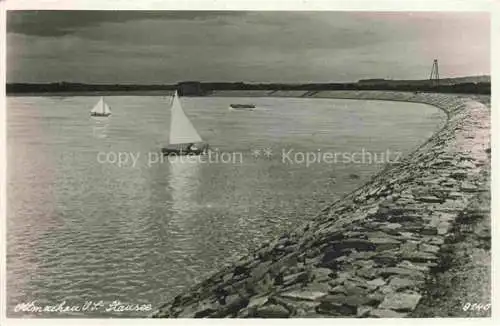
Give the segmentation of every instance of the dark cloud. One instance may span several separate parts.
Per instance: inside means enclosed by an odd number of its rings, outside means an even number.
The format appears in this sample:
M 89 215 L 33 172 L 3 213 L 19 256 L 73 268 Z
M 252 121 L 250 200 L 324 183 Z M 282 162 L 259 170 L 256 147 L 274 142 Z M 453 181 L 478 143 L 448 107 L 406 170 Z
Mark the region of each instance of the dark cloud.
M 69 11 L 63 10 L 59 11 L 47 10 L 34 10 L 30 11 L 9 11 L 7 14 L 7 32 L 29 35 L 42 36 L 60 36 L 73 33 L 84 27 L 96 26 L 103 23 L 118 23 L 136 20 L 203 20 L 226 16 L 243 16 L 246 12 L 230 11 L 97 11 L 77 10 Z
M 489 15 L 462 13 L 418 13 L 308 12 L 116 12 L 52 12 L 9 13 L 9 31 L 7 38 L 7 81 L 12 82 L 38 82 L 65 81 L 96 83 L 174 83 L 180 80 L 282 82 L 316 82 L 349 81 L 366 78 L 420 79 L 428 77 L 433 59 L 439 58 L 441 76 L 446 77 L 482 74 L 489 74 L 490 66 Z

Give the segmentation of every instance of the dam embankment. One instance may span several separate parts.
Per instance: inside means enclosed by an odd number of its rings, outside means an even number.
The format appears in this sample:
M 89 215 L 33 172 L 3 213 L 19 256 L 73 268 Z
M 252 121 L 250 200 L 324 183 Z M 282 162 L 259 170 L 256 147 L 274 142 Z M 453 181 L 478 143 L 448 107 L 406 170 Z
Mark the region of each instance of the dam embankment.
M 370 91 L 327 91 L 329 92 L 282 94 L 275 92 L 257 96 L 287 96 L 402 101 L 425 103 L 442 109 L 447 115 L 447 124 L 399 163 L 387 166 L 367 184 L 333 203 L 310 220 L 263 245 L 231 265 L 220 270 L 158 309 L 152 317 L 180 318 L 225 317 L 249 318 L 320 317 L 410 317 L 421 302 L 429 300 L 427 296 L 429 281 L 443 269 L 443 251 L 456 233 L 460 225 L 489 212 L 489 200 L 481 201 L 478 208 L 477 199 L 489 193 L 490 151 L 490 110 L 488 106 L 465 96 L 426 93 Z M 488 239 L 489 233 L 483 230 L 480 237 Z

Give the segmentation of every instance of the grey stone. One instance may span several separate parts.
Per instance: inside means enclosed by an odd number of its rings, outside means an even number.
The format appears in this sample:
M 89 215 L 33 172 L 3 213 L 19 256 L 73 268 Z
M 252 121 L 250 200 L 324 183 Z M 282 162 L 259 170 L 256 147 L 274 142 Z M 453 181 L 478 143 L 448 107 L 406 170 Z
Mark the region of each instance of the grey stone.
M 334 286 L 342 284 L 351 276 L 350 273 L 346 272 L 341 272 L 337 273 L 337 275 L 338 276 L 328 283 L 332 286 Z
M 258 306 L 262 306 L 266 304 L 268 302 L 269 298 L 266 296 L 257 296 L 259 297 L 255 297 L 251 298 L 249 303 L 247 306 L 248 309 L 253 308 Z
M 377 263 L 381 265 L 389 266 L 393 266 L 398 262 L 400 261 L 399 252 L 389 251 L 385 251 L 378 254 L 379 255 L 373 257 L 373 260 Z
M 332 288 L 331 288 L 329 292 L 333 294 L 339 294 L 339 293 L 347 295 L 347 289 L 342 285 L 338 285 Z
M 398 264 L 397 267 L 398 267 L 411 270 L 423 272 L 427 272 L 429 271 L 429 267 L 428 266 L 417 263 L 413 263 L 409 261 L 405 260 L 404 260 Z
M 377 254 L 376 252 L 372 251 L 363 251 L 359 252 L 356 252 L 350 255 L 350 257 L 356 260 L 367 260 L 371 258 Z
M 411 289 L 417 288 L 417 287 L 421 285 L 423 281 L 419 280 L 406 278 L 395 277 L 390 280 L 389 285 L 391 287 L 398 291 L 401 290 L 410 288 Z
M 371 251 L 375 249 L 375 248 L 372 242 L 364 239 L 345 239 L 338 242 L 334 243 L 334 247 L 338 248 L 339 249 L 355 249 L 359 251 Z
M 392 294 L 388 294 L 385 298 L 383 302 L 377 307 L 380 309 L 389 309 L 399 311 L 413 311 L 419 302 L 422 296 L 417 293 L 394 293 Z
M 378 288 L 377 292 L 383 294 L 385 299 L 385 295 L 389 294 L 390 293 L 394 293 L 395 291 L 392 287 L 387 284 Z
M 195 312 L 193 317 L 196 318 L 203 318 L 211 315 L 217 312 L 217 310 L 214 305 L 210 304 L 204 304 L 206 305 L 202 305 L 196 309 L 197 311 Z
M 263 262 L 256 267 L 251 271 L 251 277 L 255 280 L 257 280 L 264 276 L 268 271 L 270 266 L 273 263 L 270 261 L 265 261 L 267 262 Z
M 308 266 L 316 266 L 320 263 L 321 259 L 321 257 L 317 256 L 313 258 L 306 258 L 304 264 Z
M 349 295 L 345 296 L 341 295 L 330 295 L 325 297 L 321 299 L 322 303 L 324 301 L 340 303 L 355 307 L 365 305 L 369 305 L 373 306 L 379 304 L 383 299 L 382 295 L 370 294 L 364 295 Z
M 404 213 L 396 215 L 393 215 L 388 218 L 389 221 L 394 222 L 399 222 L 404 224 L 404 226 L 403 228 L 407 227 L 409 221 L 410 222 L 417 222 L 421 220 L 421 216 L 413 214 L 409 214 L 408 212 L 404 212 Z
M 254 314 L 255 317 L 266 318 L 286 318 L 290 316 L 290 312 L 287 309 L 280 305 L 266 305 L 268 306 L 258 307 L 256 310 Z
M 291 253 L 281 258 L 270 267 L 270 271 L 271 271 L 275 274 L 279 271 L 283 269 L 285 267 L 287 268 L 291 266 L 297 265 L 298 261 L 297 260 L 298 253 Z
M 306 251 L 305 256 L 307 258 L 306 260 L 307 262 L 307 259 L 316 259 L 316 257 L 322 252 L 317 248 L 311 248 Z
M 369 267 L 365 268 L 363 268 L 356 270 L 356 275 L 368 279 L 375 279 L 379 274 L 380 276 L 380 270 L 375 268 Z
M 456 181 L 449 180 L 445 182 L 444 182 L 441 184 L 442 186 L 451 188 L 455 187 L 456 183 Z
M 346 254 L 345 250 L 340 249 L 334 246 L 330 246 L 321 258 L 320 267 L 332 267 L 332 268 L 336 267 L 337 263 L 342 261 L 346 259 L 345 254 L 346 256 Z
M 361 259 L 353 262 L 354 267 L 355 266 L 358 266 L 364 268 L 369 268 L 374 266 L 375 265 L 374 261 L 370 260 L 361 260 Z
M 337 316 L 351 316 L 356 315 L 357 311 L 356 307 L 337 302 L 333 302 L 325 301 L 318 306 L 316 311 L 319 313 L 328 315 Z
M 185 308 L 175 317 L 182 318 L 194 318 L 198 311 L 199 311 L 198 307 L 189 306 Z M 215 312 L 215 310 L 211 311 L 214 312 Z
M 348 253 L 346 252 L 342 252 L 342 255 L 334 260 L 336 261 L 334 262 L 341 263 L 352 262 L 353 260 L 353 258 L 349 257 Z M 331 265 L 330 263 L 329 265 Z
M 400 235 L 404 238 L 410 240 L 416 240 L 418 239 L 416 235 L 414 233 L 408 232 L 401 232 Z
M 247 283 L 250 288 L 254 288 L 257 292 L 262 292 L 264 293 L 270 290 L 273 286 L 273 281 L 270 275 L 269 274 L 265 274 L 261 279 L 256 282 L 251 280 L 250 279 Z
M 305 285 L 307 286 L 302 288 L 302 289 L 307 291 L 318 292 L 322 292 L 327 293 L 331 290 L 331 286 L 327 283 L 322 283 L 312 282 Z
M 228 283 L 231 279 L 232 280 L 234 276 L 232 275 L 234 274 L 228 274 L 230 273 L 226 274 L 225 274 L 222 279 L 223 284 L 224 283 Z
M 439 224 L 441 221 L 440 216 L 436 215 L 434 215 L 430 217 L 430 221 L 429 218 L 425 218 L 425 221 L 429 224 L 427 225 L 433 228 L 436 228 Z
M 244 308 L 248 305 L 249 301 L 247 297 L 245 297 L 238 295 L 231 295 L 225 298 L 226 303 L 224 307 L 221 312 L 224 315 L 231 315 L 235 314 L 240 310 Z
M 347 239 L 364 239 L 364 233 L 359 231 L 345 231 L 343 234 L 344 238 Z
M 314 268 L 312 271 L 312 273 L 314 281 L 319 282 L 326 281 L 330 280 L 332 275 L 333 275 L 333 271 L 331 269 L 325 268 Z
M 448 233 L 451 228 L 451 224 L 447 222 L 443 222 L 439 224 L 437 228 L 437 234 L 440 235 L 444 235 Z
M 439 232 L 437 227 L 434 227 L 429 225 L 427 226 L 426 226 L 422 229 L 421 234 L 426 235 L 437 235 Z
M 439 216 L 439 220 L 442 222 L 451 222 L 455 220 L 456 216 L 455 214 L 445 213 L 440 213 Z
M 464 197 L 462 193 L 456 192 L 450 192 L 447 196 L 448 198 L 453 199 L 460 199 Z
M 438 246 L 443 244 L 444 242 L 444 238 L 441 236 L 435 236 L 433 237 L 429 237 L 428 242 L 430 244 L 434 245 L 438 245 Z M 439 229 L 438 230 L 439 232 Z
M 380 286 L 382 286 L 386 284 L 385 280 L 381 278 L 378 278 L 373 280 L 367 281 L 367 284 L 379 287 Z
M 348 310 L 349 310 L 348 314 L 356 313 L 356 307 L 364 302 L 364 298 L 357 296 L 333 295 L 329 295 L 322 298 L 320 307 L 325 308 L 325 311 L 330 309 L 337 310 L 339 307 L 346 308 L 346 306 L 349 306 Z
M 443 202 L 443 199 L 439 198 L 435 196 L 421 196 L 423 197 L 418 197 L 417 200 L 422 202 L 425 203 L 439 203 Z
M 290 285 L 296 283 L 301 283 L 307 281 L 309 277 L 307 272 L 301 272 L 294 274 L 285 276 L 283 279 L 283 283 L 285 286 Z
M 297 252 L 299 250 L 300 246 L 297 244 L 295 245 L 293 245 L 287 246 L 282 249 L 283 251 L 288 253 Z
M 319 301 L 303 300 L 298 299 L 286 298 L 278 295 L 274 295 L 270 300 L 273 304 L 277 304 L 282 306 L 286 308 L 292 315 L 296 314 L 298 309 L 302 309 L 308 311 L 314 310 L 320 303 Z
M 371 310 L 372 312 L 373 308 L 374 307 L 366 306 L 361 306 L 357 307 L 357 312 L 356 317 L 362 318 L 365 317 L 369 316 Z
M 294 291 L 282 293 L 281 292 L 281 296 L 289 298 L 304 300 L 309 300 L 314 301 L 326 296 L 328 294 L 324 292 L 314 291 L 310 291 L 306 290 L 304 291 Z
M 455 200 L 447 199 L 446 201 L 439 206 L 435 208 L 436 211 L 445 212 L 451 212 L 458 213 L 462 211 L 465 206 L 464 202 L 460 200 Z
M 358 296 L 356 295 L 362 296 L 366 295 L 368 293 L 368 289 L 366 287 L 366 280 L 356 281 L 349 280 L 349 281 L 344 282 L 344 285 L 343 285 L 347 292 L 347 295 L 351 295 Z
M 461 186 L 461 190 L 467 192 L 474 192 L 478 191 L 478 187 L 472 184 L 473 183 L 466 182 L 462 182 Z
M 381 226 L 381 229 L 385 231 L 392 231 L 401 229 L 402 225 L 398 223 L 388 223 L 386 224 Z
M 431 253 L 436 254 L 438 253 L 440 248 L 437 246 L 427 244 L 423 243 L 419 245 L 419 249 L 425 252 L 427 252 Z
M 302 318 L 325 318 L 325 315 L 321 314 L 317 312 L 306 312 L 306 314 L 299 316 Z
M 401 248 L 400 248 L 402 252 L 410 252 L 418 250 L 418 248 L 419 242 L 410 240 L 407 241 L 401 245 Z
M 422 279 L 425 277 L 424 275 L 421 271 L 398 267 L 391 267 L 384 269 L 382 274 L 387 276 L 392 275 L 399 275 L 413 278 Z
M 377 318 L 403 318 L 407 316 L 407 313 L 402 313 L 387 309 L 375 309 L 370 311 L 369 316 L 371 316 Z
M 246 308 L 239 310 L 236 316 L 238 318 L 247 318 L 251 317 L 250 309 Z
M 475 164 L 469 161 L 461 161 L 458 165 L 458 167 L 466 169 L 474 169 L 476 167 Z
M 297 290 L 302 289 L 304 284 L 300 283 L 295 283 L 290 285 L 281 287 L 280 292 L 286 292 L 293 291 Z
M 388 238 L 369 238 L 370 241 L 375 244 L 376 250 L 377 251 L 383 251 L 388 250 L 395 249 L 399 248 L 400 244 L 400 242 L 394 239 Z

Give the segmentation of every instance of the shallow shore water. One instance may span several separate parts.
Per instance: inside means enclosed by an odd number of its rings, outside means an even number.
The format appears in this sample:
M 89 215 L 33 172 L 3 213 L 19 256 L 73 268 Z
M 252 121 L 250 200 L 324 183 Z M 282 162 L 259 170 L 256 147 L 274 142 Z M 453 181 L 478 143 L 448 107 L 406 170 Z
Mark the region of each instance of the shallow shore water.
M 443 110 L 449 116 L 446 125 L 398 164 L 388 166 L 368 183 L 324 209 L 316 218 L 264 244 L 257 250 L 220 270 L 161 307 L 152 316 L 156 318 L 225 317 L 249 318 L 316 317 L 408 317 L 416 309 L 428 289 L 428 280 L 443 268 L 443 251 L 468 208 L 473 205 L 478 193 L 490 191 L 489 178 L 484 177 L 490 170 L 490 108 L 468 96 L 405 92 L 361 91 L 333 91 L 310 94 L 289 94 L 285 96 L 304 96 L 417 102 L 433 105 Z M 488 214 L 487 200 L 479 209 Z

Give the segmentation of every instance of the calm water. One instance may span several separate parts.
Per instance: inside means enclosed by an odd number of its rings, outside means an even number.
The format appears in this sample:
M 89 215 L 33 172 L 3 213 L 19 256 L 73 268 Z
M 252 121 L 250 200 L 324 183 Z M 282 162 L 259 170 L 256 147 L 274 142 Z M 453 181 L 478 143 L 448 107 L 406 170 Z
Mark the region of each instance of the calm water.
M 66 301 L 66 305 L 81 305 L 88 301 L 109 303 L 116 299 L 127 304 L 150 304 L 155 307 L 238 255 L 296 223 L 313 217 L 322 207 L 362 184 L 381 167 L 377 164 L 317 163 L 307 165 L 298 161 L 291 163 L 282 153 L 313 152 L 351 153 L 360 152 L 381 153 L 387 150 L 406 153 L 429 137 L 444 122 L 445 116 L 435 108 L 426 105 L 388 102 L 315 99 L 259 98 L 181 98 L 184 108 L 201 135 L 220 153 L 240 153 L 235 163 L 185 163 L 155 162 L 160 148 L 168 139 L 170 98 L 161 97 L 117 97 L 106 98 L 114 114 L 108 119 L 92 119 L 88 113 L 98 97 L 12 97 L 7 99 L 8 129 L 7 295 L 9 316 L 32 316 L 59 317 L 79 314 L 14 312 L 16 305 L 36 300 L 37 306 L 54 305 Z M 229 103 L 256 103 L 258 110 L 251 112 L 229 112 Z M 150 314 L 109 312 L 100 308 L 88 315 L 137 317 Z M 128 153 L 128 161 L 120 166 L 111 162 L 118 153 Z M 270 149 L 272 155 L 256 154 L 255 150 Z M 134 165 L 130 153 L 138 160 Z

